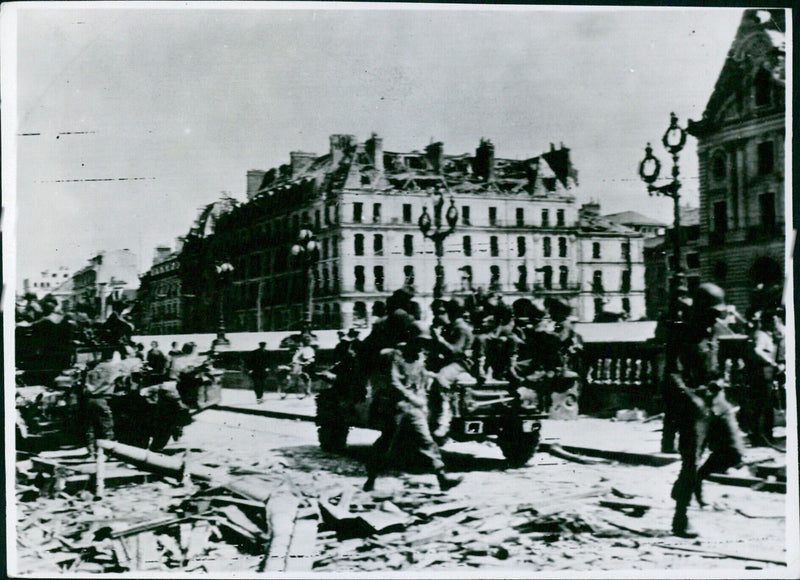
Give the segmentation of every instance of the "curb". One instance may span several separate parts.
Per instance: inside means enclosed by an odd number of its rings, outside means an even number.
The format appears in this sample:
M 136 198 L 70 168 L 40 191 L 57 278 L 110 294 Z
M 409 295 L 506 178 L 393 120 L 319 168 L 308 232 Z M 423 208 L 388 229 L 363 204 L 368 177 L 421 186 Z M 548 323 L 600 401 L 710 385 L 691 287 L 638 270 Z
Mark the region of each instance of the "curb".
M 645 465 L 658 467 L 668 465 L 680 461 L 680 457 L 676 454 L 647 454 L 609 450 L 594 448 L 581 447 L 559 444 L 561 448 L 568 452 L 589 457 L 595 457 L 628 464 Z M 538 448 L 544 451 L 548 451 L 551 443 L 541 443 Z
M 227 405 L 221 405 L 219 404 L 209 407 L 217 410 L 245 414 L 262 416 L 274 418 L 296 420 L 314 422 L 315 417 L 304 414 L 276 411 L 267 409 L 255 408 L 249 408 Z

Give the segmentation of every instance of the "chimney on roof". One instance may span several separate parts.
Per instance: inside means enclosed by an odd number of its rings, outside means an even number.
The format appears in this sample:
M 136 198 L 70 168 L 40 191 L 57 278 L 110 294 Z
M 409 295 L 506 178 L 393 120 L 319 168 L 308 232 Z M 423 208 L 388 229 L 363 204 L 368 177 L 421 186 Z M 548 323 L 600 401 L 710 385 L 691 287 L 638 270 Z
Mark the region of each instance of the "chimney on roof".
M 351 135 L 336 134 L 330 136 L 330 152 L 333 170 L 337 169 L 339 165 L 345 156 L 350 151 L 352 144 L 355 140 L 355 136 Z
M 254 197 L 260 188 L 265 174 L 266 172 L 262 170 L 247 170 L 247 199 L 249 200 Z
M 159 264 L 167 259 L 171 252 L 170 246 L 160 245 L 155 248 L 155 254 L 154 256 L 153 265 Z
M 384 171 L 383 146 L 383 139 L 375 133 L 372 133 L 371 138 L 366 143 L 366 152 L 371 157 L 374 168 L 380 172 Z
M 476 152 L 473 162 L 473 173 L 478 177 L 485 181 L 489 182 L 494 180 L 494 146 L 490 140 L 482 138 Z
M 298 151 L 290 152 L 291 166 L 291 171 L 292 177 L 296 177 L 310 166 L 316 158 L 316 154 Z
M 426 156 L 433 170 L 437 173 L 442 173 L 444 165 L 444 147 L 442 142 L 434 142 L 425 147 Z
M 599 217 L 601 208 L 599 202 L 592 201 L 582 205 L 579 210 L 579 220 L 595 217 Z
M 554 144 L 550 143 L 550 151 L 542 155 L 553 171 L 556 177 L 564 187 L 569 186 L 567 182 L 571 169 L 571 165 L 569 153 L 570 149 L 563 146 L 562 142 L 560 149 L 556 150 Z

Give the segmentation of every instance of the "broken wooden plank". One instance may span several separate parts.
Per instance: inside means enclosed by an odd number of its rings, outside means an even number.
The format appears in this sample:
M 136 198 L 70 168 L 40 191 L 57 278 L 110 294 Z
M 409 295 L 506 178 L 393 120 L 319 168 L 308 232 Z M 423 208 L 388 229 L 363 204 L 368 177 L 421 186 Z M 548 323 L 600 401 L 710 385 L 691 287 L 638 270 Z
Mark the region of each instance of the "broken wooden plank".
M 124 529 L 110 532 L 108 536 L 112 539 L 121 538 L 136 535 L 161 529 L 195 519 L 210 512 L 204 512 L 187 516 L 164 518 L 132 526 Z
M 190 529 L 185 554 L 185 562 L 190 562 L 195 558 L 202 555 L 205 551 L 212 531 L 211 525 L 205 521 L 199 521 Z
M 303 518 L 298 518 L 295 522 L 294 529 L 289 547 L 285 571 L 290 572 L 311 571 L 317 551 L 317 534 L 318 522 L 316 518 L 308 517 Z
M 268 483 L 261 480 L 251 479 L 243 479 L 241 480 L 234 480 L 226 482 L 223 487 L 230 491 L 246 498 L 264 503 L 266 503 L 270 497 L 272 490 Z
M 269 527 L 269 547 L 266 554 L 266 560 L 265 571 L 285 571 L 289 550 L 294 529 L 294 525 L 300 501 L 293 494 L 279 490 L 270 497 L 266 507 L 266 517 Z
M 655 543 L 651 545 L 666 549 L 691 552 L 732 559 L 747 561 L 759 562 L 786 566 L 786 560 L 781 560 L 774 558 L 767 558 L 755 555 L 747 555 L 740 552 L 734 553 L 724 551 L 710 550 L 688 546 L 662 543 Z
M 233 505 L 229 505 L 222 508 L 218 508 L 216 511 L 226 517 L 229 521 L 246 530 L 254 536 L 266 536 L 265 531 L 257 524 L 249 518 L 237 507 Z
M 430 518 L 434 516 L 444 516 L 451 515 L 470 508 L 472 506 L 465 502 L 448 502 L 444 503 L 424 506 L 414 510 L 414 513 L 419 516 L 426 518 Z
M 412 520 L 411 516 L 402 512 L 400 513 L 377 510 L 366 512 L 361 512 L 357 514 L 357 518 L 361 521 L 370 534 L 375 533 L 379 534 L 397 531 L 404 529 Z
M 159 570 L 162 566 L 161 556 L 158 550 L 156 536 L 151 532 L 145 532 L 135 536 L 135 549 L 136 561 L 135 559 L 136 570 Z
M 651 508 L 651 505 L 634 502 L 627 500 L 618 500 L 602 499 L 598 502 L 600 506 L 628 512 L 636 517 L 640 517 Z

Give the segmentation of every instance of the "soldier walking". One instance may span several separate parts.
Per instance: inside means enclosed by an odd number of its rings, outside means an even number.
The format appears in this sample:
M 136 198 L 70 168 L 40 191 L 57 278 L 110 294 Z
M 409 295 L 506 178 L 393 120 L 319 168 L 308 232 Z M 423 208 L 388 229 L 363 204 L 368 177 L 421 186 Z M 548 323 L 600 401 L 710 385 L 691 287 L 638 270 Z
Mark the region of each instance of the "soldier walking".
M 381 423 L 381 435 L 373 445 L 373 454 L 368 464 L 368 477 L 363 489 L 367 491 L 373 490 L 377 476 L 386 470 L 389 465 L 399 462 L 401 451 L 408 450 L 423 459 L 431 471 L 436 474 L 440 489 L 444 492 L 461 482 L 460 478 L 447 476 L 438 446 L 432 437 L 428 423 L 427 395 L 426 391 L 428 378 L 423 355 L 424 345 L 431 341 L 428 331 L 418 323 L 411 322 L 402 334 L 396 347 L 384 349 L 380 352 L 379 367 L 373 377 L 373 386 L 376 392 L 372 410 L 373 417 Z
M 714 284 L 706 283 L 698 286 L 688 318 L 683 339 L 676 347 L 677 357 L 670 379 L 677 395 L 674 402 L 679 436 L 679 448 L 682 463 L 679 475 L 670 494 L 677 503 L 672 525 L 673 535 L 692 539 L 698 535 L 689 524 L 687 510 L 693 494 L 702 507 L 702 480 L 712 473 L 721 473 L 742 462 L 743 443 L 736 420 L 735 409 L 726 399 L 724 387 L 723 370 L 718 359 L 718 330 L 714 324 L 726 311 L 723 290 Z M 705 448 L 711 451 L 703 466 L 698 466 Z

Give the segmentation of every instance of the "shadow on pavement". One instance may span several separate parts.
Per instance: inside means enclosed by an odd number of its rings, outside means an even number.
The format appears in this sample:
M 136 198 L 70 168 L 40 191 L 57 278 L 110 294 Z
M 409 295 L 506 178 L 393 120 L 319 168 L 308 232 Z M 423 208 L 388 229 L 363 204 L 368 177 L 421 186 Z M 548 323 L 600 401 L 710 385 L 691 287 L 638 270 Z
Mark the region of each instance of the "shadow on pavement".
M 341 453 L 325 452 L 316 445 L 307 445 L 277 449 L 286 460 L 288 468 L 303 471 L 327 471 L 333 473 L 360 477 L 366 475 L 366 466 L 372 455 L 372 445 L 350 445 Z M 507 470 L 508 465 L 505 460 L 498 458 L 477 457 L 472 454 L 442 450 L 442 456 L 448 472 L 482 472 Z M 409 453 L 400 453 L 392 462 L 392 470 L 401 471 L 415 474 L 428 473 L 427 469 Z

